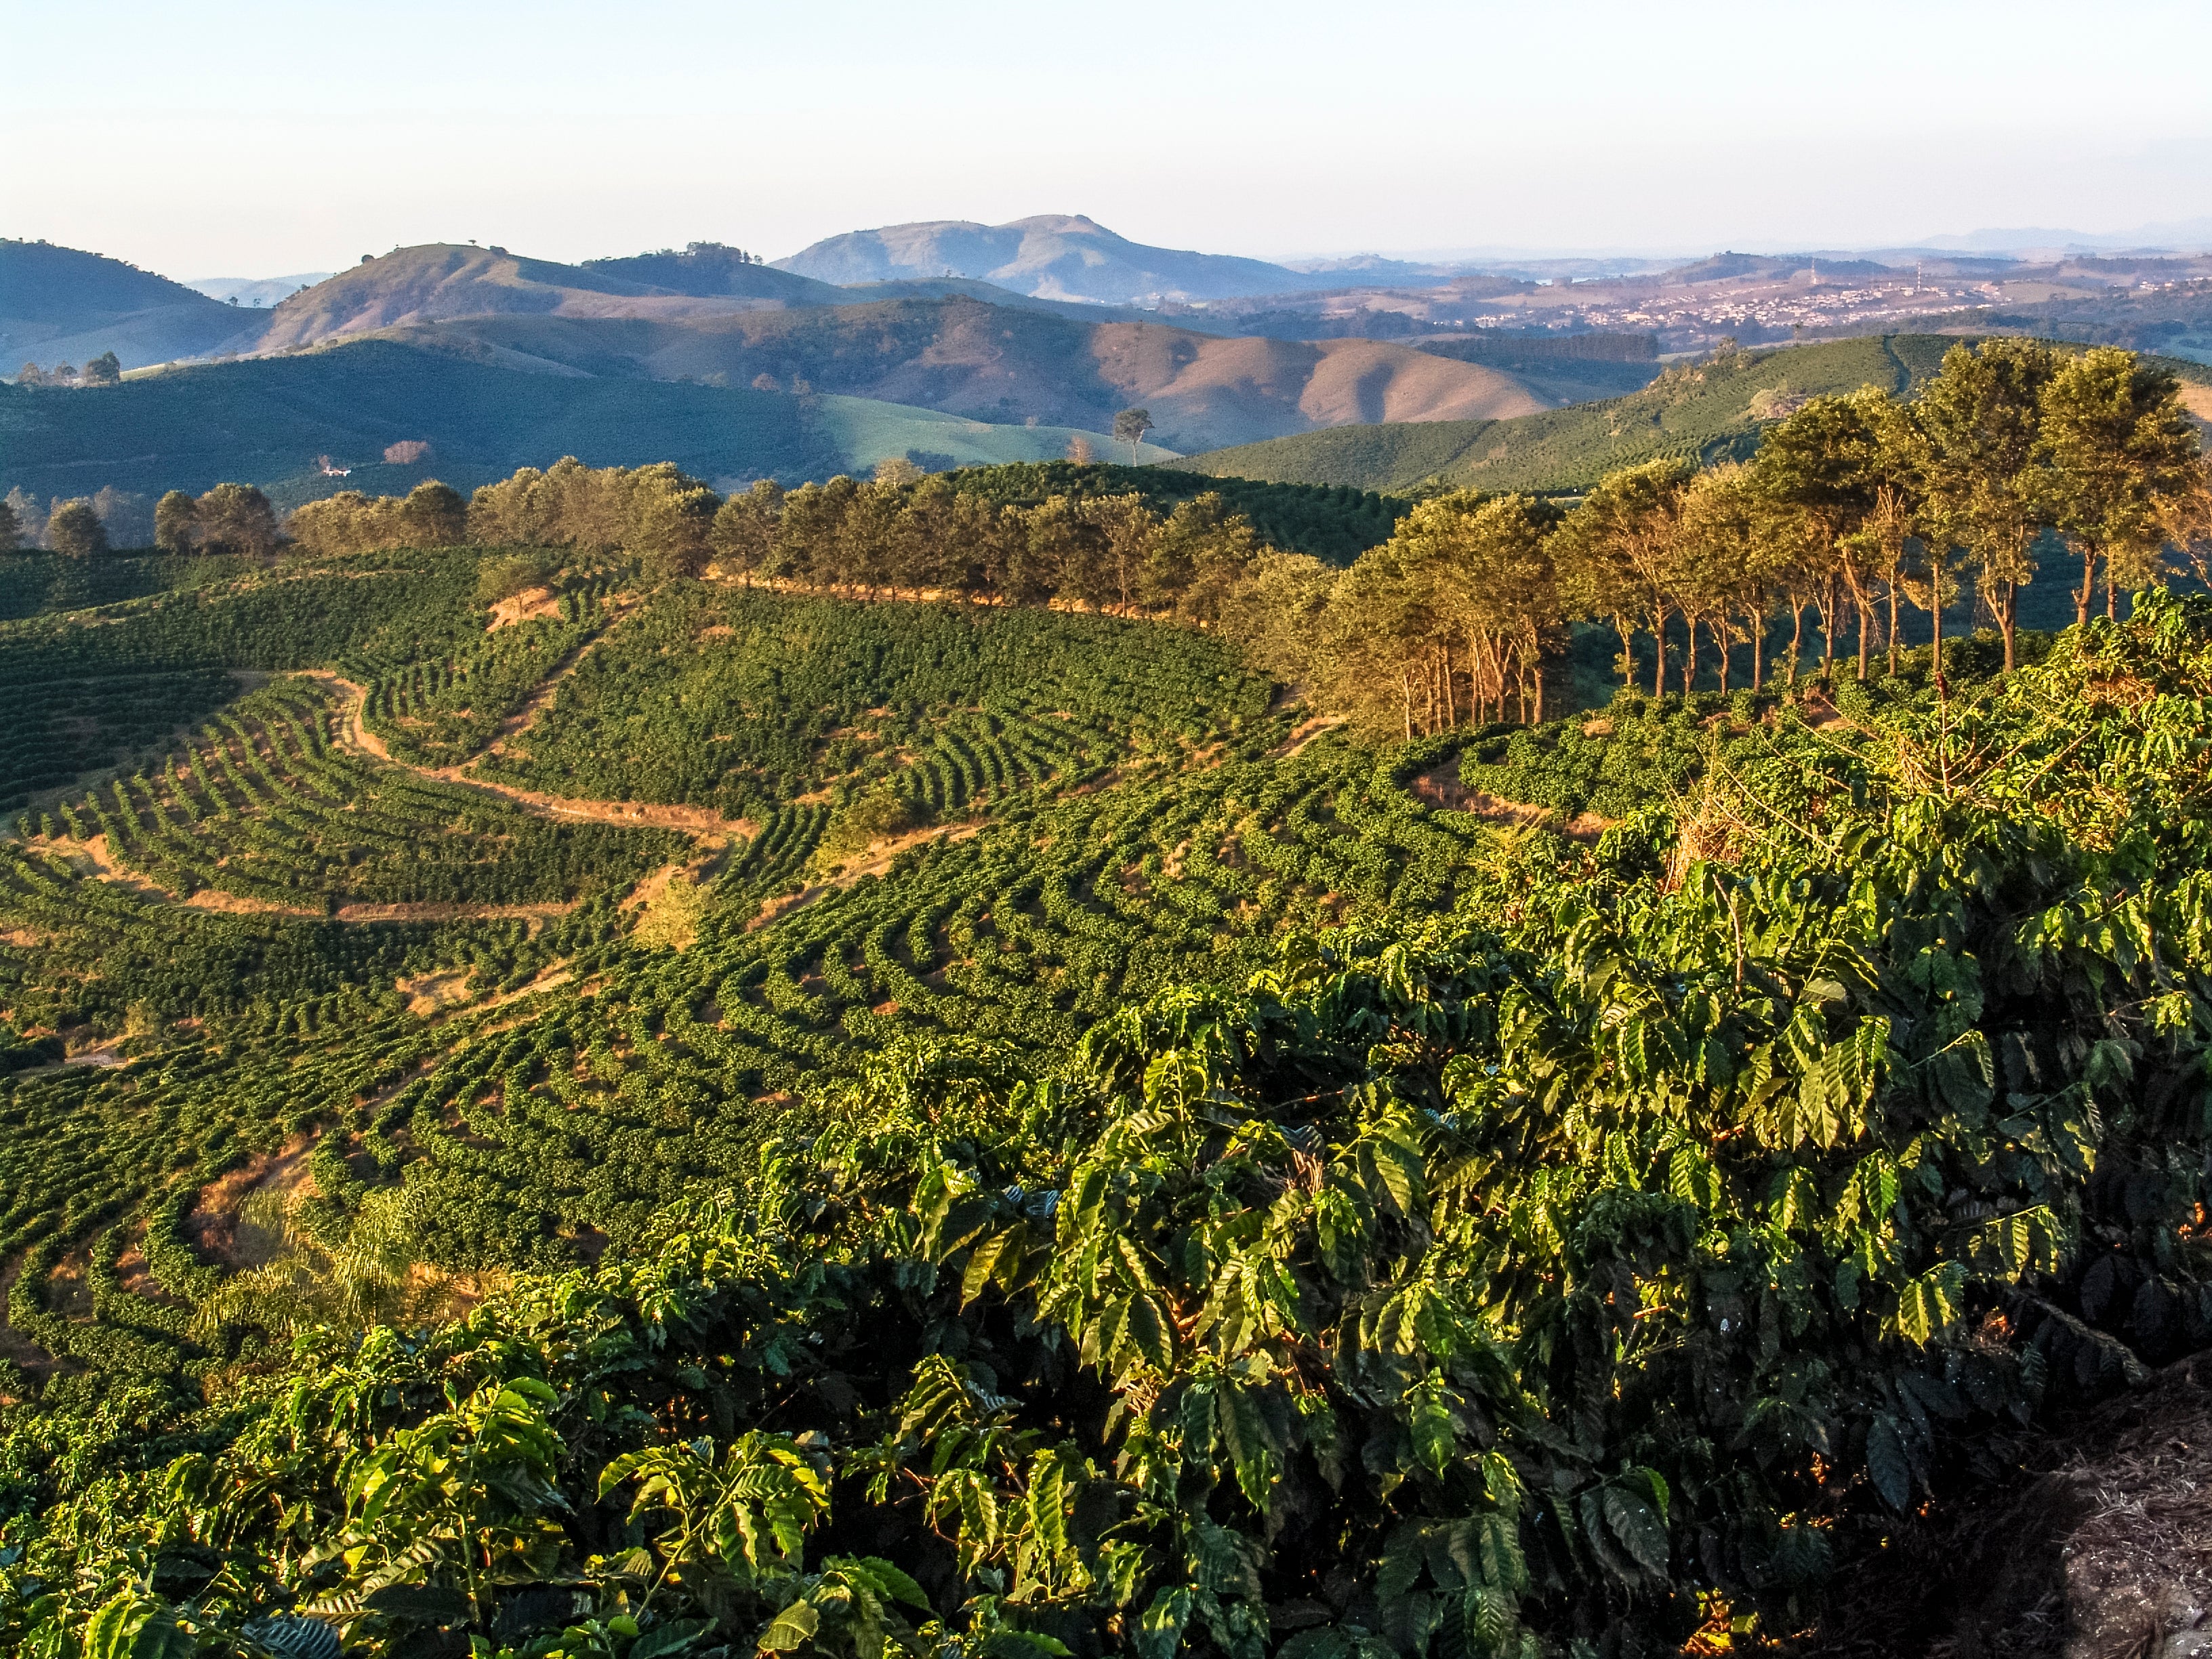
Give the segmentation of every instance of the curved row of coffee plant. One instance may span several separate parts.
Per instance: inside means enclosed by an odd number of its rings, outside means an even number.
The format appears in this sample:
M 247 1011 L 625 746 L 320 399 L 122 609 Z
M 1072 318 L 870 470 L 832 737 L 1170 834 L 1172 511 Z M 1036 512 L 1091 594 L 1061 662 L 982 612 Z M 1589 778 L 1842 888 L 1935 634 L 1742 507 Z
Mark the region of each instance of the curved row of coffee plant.
M 740 879 L 686 951 L 579 952 L 589 984 L 389 1039 L 373 1060 L 305 1042 L 259 1144 L 307 1146 L 329 1236 L 405 1194 L 447 1263 L 606 1255 L 591 1270 L 520 1279 L 467 1316 L 410 1333 L 325 1331 L 285 1358 L 171 1316 L 214 1291 L 191 1242 L 191 1182 L 147 1188 L 134 1219 L 82 1182 L 10 1291 L 40 1333 L 106 1346 L 7 1420 L 0 1633 L 27 1650 L 582 1654 L 1051 1655 L 1626 1655 L 1803 1629 L 1833 1565 L 1869 1553 L 1981 1455 L 1987 1430 L 2211 1341 L 2212 602 L 2146 598 L 2132 620 L 2071 635 L 2042 669 L 1815 726 L 1789 708 L 1711 731 L 1697 798 L 1639 811 L 1590 846 L 1436 811 L 1402 787 L 1449 752 L 1314 748 L 1288 763 L 1193 764 L 1001 812 L 989 827 L 762 925 Z M 187 1044 L 100 1079 L 44 1072 L 13 1085 L 55 1139 L 146 1111 L 222 1063 Z M 758 1097 L 766 1053 L 740 1007 L 829 1037 L 799 1103 Z M 1161 989 L 1124 976 L 1084 1031 L 1085 978 L 1151 944 L 1170 954 Z M 1366 880 L 1374 925 L 1316 933 L 1323 897 Z M 515 1224 L 537 1194 L 564 1194 L 533 1238 Z M 142 1260 L 177 1306 L 133 1290 Z M 58 1307 L 79 1283 L 106 1322 Z
M 179 896 L 218 891 L 273 909 L 362 904 L 560 904 L 628 886 L 684 845 L 669 832 L 547 819 L 483 791 L 434 781 L 348 751 L 337 741 L 346 710 L 337 692 L 316 682 L 285 679 L 253 694 L 216 717 L 182 752 L 51 811 L 26 816 L 22 828 L 34 837 L 103 838 L 112 858 Z
M 961 605 L 873 604 L 679 580 L 664 588 L 580 659 L 526 737 L 483 764 L 483 775 L 553 794 L 714 806 L 730 817 L 755 817 L 834 783 L 849 791 L 885 781 L 938 743 L 941 726 L 981 709 L 1024 726 L 1030 747 L 1057 728 L 1092 756 L 1238 735 L 1263 717 L 1274 687 L 1218 641 L 1189 630 L 1093 615 Z M 932 786 L 919 777 L 901 792 L 946 806 L 963 805 L 974 784 Z

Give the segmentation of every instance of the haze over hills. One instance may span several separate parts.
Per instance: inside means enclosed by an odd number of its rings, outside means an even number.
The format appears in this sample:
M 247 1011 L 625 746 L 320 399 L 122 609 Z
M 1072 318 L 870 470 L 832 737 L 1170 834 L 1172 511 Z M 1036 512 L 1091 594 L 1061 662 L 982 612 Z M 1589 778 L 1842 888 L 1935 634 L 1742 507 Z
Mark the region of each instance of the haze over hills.
M 483 422 L 441 450 L 458 466 L 501 470 L 574 449 L 601 462 L 633 458 L 629 447 L 592 447 L 616 413 L 725 477 L 869 465 L 908 453 L 928 465 L 1057 455 L 1073 434 L 1106 432 L 1119 409 L 1148 409 L 1159 456 L 1237 451 L 1227 470 L 1388 489 L 1438 477 L 1479 483 L 1577 482 L 1601 459 L 1686 435 L 1665 410 L 1617 433 L 1618 401 L 1660 374 L 1659 351 L 1705 351 L 1724 340 L 1935 327 L 1966 333 L 2005 328 L 2212 355 L 2212 261 L 2087 255 L 2035 265 L 1953 253 L 1901 271 L 1878 260 L 1723 252 L 1658 272 L 1562 283 L 1498 273 L 1324 288 L 1284 267 L 1143 247 L 1077 216 L 988 227 L 951 222 L 853 234 L 775 264 L 718 243 L 568 264 L 471 245 L 429 244 L 368 259 L 264 311 L 228 305 L 114 260 L 38 244 L 0 244 L 1 350 L 52 363 L 115 349 L 127 368 L 217 354 L 264 360 L 371 336 L 405 352 L 499 372 L 473 398 Z M 315 454 L 374 465 L 385 439 L 298 408 L 286 429 L 282 374 L 258 382 L 250 362 L 216 404 L 258 408 L 250 442 L 212 414 L 191 476 L 233 453 L 231 472 L 298 490 Z M 178 455 L 169 439 L 138 431 L 138 404 L 103 404 L 84 466 Z M 404 386 L 428 401 L 410 415 L 390 408 L 398 436 L 421 436 L 449 416 L 450 371 L 422 364 L 371 375 L 380 399 Z M 654 387 L 687 381 L 710 391 L 792 394 L 793 410 L 735 422 L 713 398 Z M 93 490 L 121 477 L 51 474 L 47 459 L 9 458 L 42 489 Z M 336 408 L 368 359 L 346 359 L 314 382 Z M 1185 293 L 1256 285 L 1273 290 L 1200 301 L 1159 297 L 1170 279 Z M 940 256 L 966 254 L 988 275 L 915 275 Z M 1705 438 L 1749 431 L 1741 406 L 1699 421 Z M 626 390 L 547 392 L 547 379 L 629 382 Z M 1402 276 L 1389 261 L 1352 260 L 1336 276 Z M 689 410 L 720 435 L 694 442 L 670 426 Z M 1149 283 L 1158 310 L 1103 303 Z M 812 258 L 848 284 L 785 268 Z M 1590 440 L 1590 409 L 1609 407 L 1603 441 Z M 1359 436 L 1316 437 L 1345 428 L 1389 428 Z M 1297 439 L 1291 452 L 1245 449 Z
M 1923 239 L 1917 246 L 1935 249 L 1991 252 L 2014 252 L 2140 250 L 2179 252 L 2212 251 L 2212 215 L 2174 222 L 2148 223 L 2121 233 L 2095 233 L 2042 228 L 1985 228 L 1967 233 L 1936 235 Z
M 779 268 L 839 284 L 951 276 L 977 277 L 1032 296 L 1115 304 L 1174 301 L 1185 302 L 1292 291 L 1312 284 L 1297 271 L 1255 259 L 1160 248 L 1130 241 L 1081 215 L 1045 215 L 993 227 L 966 221 L 926 222 L 853 232 L 824 240 L 774 264 Z
M 265 278 L 217 276 L 185 280 L 183 285 L 216 300 L 243 308 L 268 309 L 299 291 L 330 279 L 336 273 L 315 270 Z
M 241 319 L 236 309 L 178 283 L 106 256 L 41 242 L 0 240 L 0 362 L 11 373 L 20 361 L 35 360 L 48 367 L 64 362 L 77 362 L 112 349 L 125 368 L 227 349 L 236 337 L 255 332 L 254 319 Z

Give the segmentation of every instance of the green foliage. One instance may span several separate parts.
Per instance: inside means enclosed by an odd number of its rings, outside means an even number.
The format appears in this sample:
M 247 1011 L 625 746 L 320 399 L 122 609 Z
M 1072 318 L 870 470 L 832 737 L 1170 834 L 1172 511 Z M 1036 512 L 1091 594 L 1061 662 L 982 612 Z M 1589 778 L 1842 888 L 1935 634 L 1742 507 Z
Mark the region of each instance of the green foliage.
M 52 550 L 66 557 L 82 559 L 106 554 L 108 546 L 103 525 L 88 500 L 75 500 L 56 507 L 47 524 L 47 539 Z
M 715 805 L 733 817 L 767 809 L 832 784 L 855 790 L 883 782 L 933 812 L 961 808 L 975 794 L 1062 771 L 1094 776 L 1134 729 L 1196 738 L 1255 720 L 1267 704 L 1268 687 L 1218 643 L 1194 634 L 1107 617 L 959 605 L 879 605 L 680 583 L 664 589 L 584 656 L 528 736 L 486 764 L 485 774 L 550 792 L 591 798 Z
M 1899 1510 L 1950 1480 L 1990 1425 L 2212 1339 L 2212 1249 L 2194 1219 L 2208 1193 L 2205 694 L 2212 689 L 2212 605 L 2148 599 L 2136 622 L 2075 636 L 2047 665 L 1932 716 L 1903 710 L 1854 745 L 1779 732 L 1765 765 L 1711 796 L 1747 829 L 1729 854 L 1649 878 L 1661 814 L 1588 853 L 1542 837 L 1494 849 L 1460 919 L 1290 939 L 1245 994 L 1178 987 L 1121 1009 L 1039 1076 L 988 1043 L 895 1046 L 811 1132 L 780 1138 L 732 1192 L 669 1211 L 648 1249 L 495 1295 L 470 1318 L 414 1336 L 322 1341 L 158 1447 L 114 1414 L 82 1420 L 65 1457 L 46 1414 L 20 1420 L 6 1454 L 40 1501 L 10 1524 L 1 1629 L 33 1652 L 131 1620 L 221 1641 L 254 1618 L 317 1619 L 363 1653 L 399 1652 L 441 1627 L 526 1650 L 948 1653 L 1267 1653 L 1294 1620 L 1299 1654 L 1528 1653 L 1572 1644 L 1682 1643 L 1717 1595 L 1782 1630 L 1814 1618 L 1829 1565 L 1880 1545 Z M 2072 785 L 2111 768 L 2133 786 L 2093 794 Z
M 12 719 L 0 738 L 0 811 L 20 806 L 33 792 L 73 782 L 84 772 L 166 744 L 179 723 L 204 716 L 239 693 L 238 682 L 220 670 L 195 671 L 52 682 L 12 690 Z
M 209 889 L 282 910 L 307 903 L 559 905 L 628 883 L 667 857 L 677 843 L 665 832 L 550 822 L 478 790 L 429 781 L 345 752 L 335 741 L 341 714 L 329 690 L 309 683 L 283 681 L 244 700 L 200 732 L 191 747 L 58 811 L 86 839 L 102 835 L 111 855 L 182 897 Z
M 1243 515 L 1268 544 L 1283 550 L 1306 553 L 1340 565 L 1386 538 L 1410 503 L 1398 498 L 1343 486 L 1261 481 L 1230 476 L 1194 476 L 1180 466 L 1129 467 L 1107 464 L 1048 461 L 963 469 L 950 475 L 958 489 L 1003 504 L 1034 507 L 1054 496 L 1075 497 L 1136 495 L 1153 514 L 1164 517 L 1180 504 L 1207 490 L 1219 493 L 1231 511 Z
M 995 1655 L 1468 1656 L 1682 1640 L 1717 1596 L 1791 1630 L 1814 1616 L 1821 1577 L 1975 1460 L 1984 1430 L 2212 1340 L 2205 1203 L 2210 607 L 2153 594 L 2006 678 L 1837 685 L 1838 721 L 1767 694 L 1615 703 L 1602 724 L 1474 728 L 1378 752 L 1335 736 L 1282 755 L 1300 718 L 1214 636 L 1121 618 L 994 605 L 872 605 L 548 562 L 560 615 L 486 631 L 478 551 L 309 560 L 0 625 L 0 685 L 37 690 L 108 674 L 340 667 L 394 751 L 568 795 L 712 804 L 757 827 L 741 843 L 597 828 L 349 755 L 325 684 L 285 678 L 240 700 L 163 763 L 29 814 L 0 860 L 0 1246 L 23 1364 L 1 1374 L 0 1642 L 25 1651 L 504 1652 Z M 368 921 L 201 912 L 68 864 L 91 836 L 127 866 L 263 904 L 532 903 L 549 914 Z M 1410 786 L 1455 760 L 1471 787 L 1620 820 L 1590 848 L 1431 806 Z M 307 1176 L 273 1275 L 224 1271 L 235 1194 Z M 398 1292 L 472 1273 L 486 1300 L 465 1318 L 341 1336 Z M 945 830 L 849 884 L 823 879 L 823 842 L 908 820 Z M 685 927 L 629 932 L 619 886 L 684 859 Z M 541 690 L 538 723 L 488 743 Z

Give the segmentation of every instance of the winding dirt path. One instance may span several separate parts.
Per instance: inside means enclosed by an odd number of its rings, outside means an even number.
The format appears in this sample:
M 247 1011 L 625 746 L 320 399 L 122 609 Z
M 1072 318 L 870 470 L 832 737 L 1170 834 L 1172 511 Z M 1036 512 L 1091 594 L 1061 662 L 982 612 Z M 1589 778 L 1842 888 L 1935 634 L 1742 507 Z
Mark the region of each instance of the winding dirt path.
M 691 805 L 599 800 L 556 795 L 475 775 L 477 758 L 456 766 L 428 767 L 416 765 L 394 757 L 383 739 L 367 728 L 364 715 L 368 689 L 332 672 L 314 670 L 302 676 L 336 687 L 350 702 L 340 729 L 340 743 L 374 759 L 427 778 L 494 795 L 544 817 L 571 818 L 623 827 L 653 827 L 676 830 L 702 840 L 715 839 L 724 845 L 757 835 L 758 827 L 750 820 L 726 818 L 708 809 Z M 525 732 L 550 704 L 559 679 L 573 670 L 582 649 L 537 690 L 518 714 L 502 724 L 501 735 L 487 752 L 498 752 L 507 738 Z
M 555 795 L 475 776 L 475 759 L 458 766 L 424 767 L 399 759 L 364 722 L 368 689 L 331 671 L 306 671 L 300 676 L 337 690 L 347 702 L 337 735 L 340 746 L 415 775 L 512 803 L 543 817 L 599 823 L 618 827 L 671 829 L 689 836 L 697 843 L 694 859 L 648 874 L 624 902 L 633 903 L 639 890 L 663 884 L 687 866 L 710 870 L 731 848 L 757 834 L 757 825 L 696 806 L 585 799 Z M 313 919 L 331 915 L 317 907 L 283 904 L 209 888 L 184 896 L 122 865 L 101 835 L 82 842 L 70 838 L 40 838 L 33 843 L 62 855 L 82 873 L 129 891 L 153 902 L 222 914 L 285 915 Z M 338 907 L 334 919 L 349 922 L 507 920 L 544 921 L 568 915 L 577 908 L 574 902 L 501 905 L 446 902 L 356 902 Z M 552 702 L 560 684 L 608 630 L 603 629 L 563 659 L 502 727 L 489 752 L 497 752 L 507 738 L 527 731 Z
M 356 922 L 391 921 L 438 921 L 465 919 L 501 920 L 545 920 L 568 915 L 577 908 L 577 901 L 507 904 L 430 902 L 356 902 L 342 905 L 333 913 L 310 906 L 282 904 L 208 887 L 184 896 L 119 863 L 104 835 L 82 842 L 66 837 L 38 837 L 27 844 L 60 855 L 80 872 L 155 903 L 226 915 L 269 915 Z

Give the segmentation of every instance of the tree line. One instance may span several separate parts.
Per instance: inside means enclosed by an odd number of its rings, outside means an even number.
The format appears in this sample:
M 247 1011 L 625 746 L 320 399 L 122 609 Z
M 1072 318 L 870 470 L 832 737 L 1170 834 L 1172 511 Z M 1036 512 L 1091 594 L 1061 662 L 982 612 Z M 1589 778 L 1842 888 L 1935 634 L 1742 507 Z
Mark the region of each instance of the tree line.
M 625 550 L 658 576 L 716 573 L 742 581 L 853 592 L 863 597 L 937 597 L 1163 615 L 1200 623 L 1215 622 L 1263 548 L 1258 532 L 1217 493 L 1206 492 L 1161 513 L 1134 493 L 1102 496 L 1053 495 L 1031 504 L 1004 503 L 902 461 L 885 462 L 868 481 L 842 475 L 790 489 L 768 479 L 726 499 L 670 464 L 597 470 L 571 458 L 479 488 L 465 505 L 445 485 L 426 483 L 402 501 L 347 492 L 295 510 L 286 530 L 303 548 L 323 555 L 467 541 L 487 546 L 585 546 Z
M 2007 669 L 2015 665 L 2020 595 L 2049 560 L 2064 560 L 2077 622 L 2086 622 L 2099 599 L 2117 617 L 2120 592 L 2164 581 L 2174 555 L 2206 578 L 2212 501 L 2204 458 L 2171 373 L 2115 348 L 2070 354 L 2033 341 L 2000 337 L 1948 350 L 1939 372 L 1907 399 L 1874 388 L 1811 399 L 1767 428 L 1752 460 L 1705 467 L 1662 459 L 1610 474 L 1570 509 L 1525 495 L 1449 495 L 1424 501 L 1345 573 L 1280 554 L 1255 561 L 1228 614 L 1272 669 L 1315 685 L 1334 704 L 1409 737 L 1480 719 L 1542 719 L 1546 668 L 1575 620 L 1607 623 L 1618 634 L 1624 684 L 1648 668 L 1651 690 L 1690 690 L 1711 662 L 1724 691 L 1740 664 L 1763 686 L 1784 623 L 1780 672 L 1794 685 L 1806 657 L 1808 616 L 1818 623 L 1820 672 L 1831 675 L 1846 641 L 1861 680 L 1879 648 L 1897 672 L 1911 610 L 1928 617 L 1932 671 L 1942 676 L 1943 614 L 1969 592 L 2002 637 Z
M 1710 663 L 1724 690 L 1741 668 L 1754 686 L 1803 672 L 1812 623 L 1823 675 L 1848 648 L 1862 679 L 1878 650 L 1896 672 L 1914 611 L 1928 617 L 1934 672 L 1942 674 L 1943 614 L 1970 592 L 2015 663 L 2020 595 L 2048 562 L 2067 562 L 2077 619 L 2164 575 L 2175 552 L 2206 575 L 2212 495 L 2200 446 L 2171 373 L 2115 348 L 2071 353 L 2030 340 L 1997 338 L 1952 348 L 1938 372 L 1907 398 L 1875 389 L 1812 398 L 1767 427 L 1753 459 L 1705 467 L 1664 459 L 1609 474 L 1571 507 L 1524 495 L 1444 494 L 1419 502 L 1346 569 L 1271 548 L 1221 495 L 1203 494 L 1163 511 L 1138 495 L 1062 495 L 1011 504 L 895 460 L 866 481 L 842 476 L 788 489 L 769 479 L 726 498 L 672 465 L 593 469 L 572 458 L 479 488 L 470 499 L 433 482 L 399 499 L 345 492 L 295 511 L 285 528 L 303 549 L 322 554 L 459 544 L 623 548 L 656 575 L 702 574 L 881 597 L 939 597 L 1146 614 L 1223 629 L 1266 666 L 1376 728 L 1416 735 L 1486 720 L 1540 720 L 1570 623 L 1601 622 L 1617 634 L 1624 683 L 1691 689 Z M 197 499 L 173 491 L 156 508 L 157 544 L 263 550 L 275 544 L 275 523 L 258 490 L 225 484 Z

